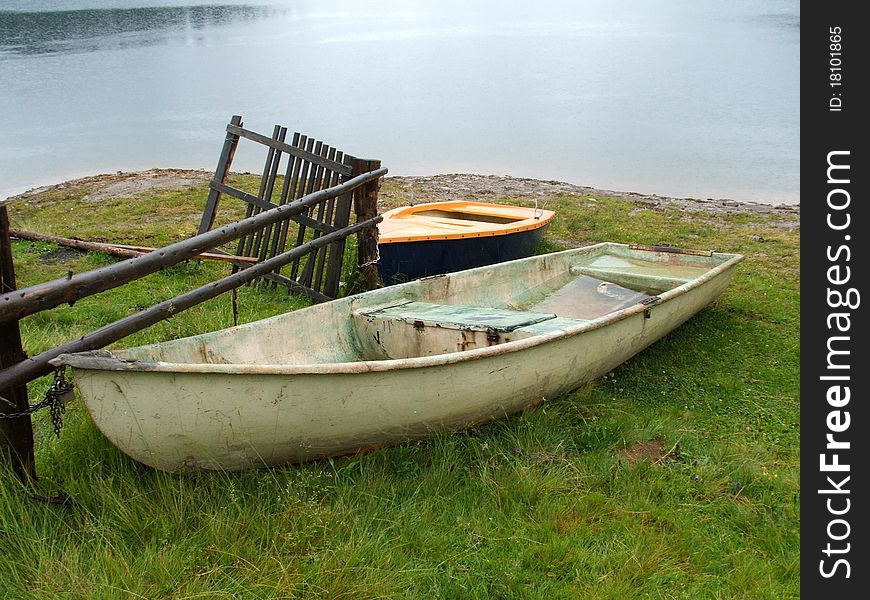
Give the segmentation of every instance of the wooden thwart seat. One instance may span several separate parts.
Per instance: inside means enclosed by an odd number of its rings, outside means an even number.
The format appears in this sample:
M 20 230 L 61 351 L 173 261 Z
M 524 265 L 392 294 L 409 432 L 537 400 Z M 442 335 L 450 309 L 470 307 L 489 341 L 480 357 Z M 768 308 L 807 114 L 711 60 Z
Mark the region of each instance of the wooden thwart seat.
M 366 310 L 355 313 L 360 339 L 374 359 L 403 358 L 458 352 L 500 344 L 537 335 L 564 330 L 582 323 L 582 320 L 559 317 L 553 313 L 511 310 L 511 309 L 452 304 L 443 304 L 410 301 L 399 304 Z
M 407 302 L 397 305 L 361 313 L 366 316 L 381 319 L 385 319 L 409 323 L 419 327 L 440 327 L 476 330 L 491 330 L 510 332 L 519 328 L 555 318 L 556 314 L 519 311 L 507 309 L 451 304 L 437 304 L 421 302 Z
M 693 278 L 688 276 L 654 275 L 622 272 L 622 271 L 581 267 L 571 271 L 605 281 L 615 281 L 656 294 L 672 289 L 689 281 Z
M 577 275 L 584 275 L 601 280 L 614 283 L 634 289 L 656 294 L 675 288 L 704 274 L 710 267 L 705 264 L 690 264 L 683 262 L 662 262 L 639 260 L 605 254 L 596 258 L 589 263 L 572 267 L 571 272 Z

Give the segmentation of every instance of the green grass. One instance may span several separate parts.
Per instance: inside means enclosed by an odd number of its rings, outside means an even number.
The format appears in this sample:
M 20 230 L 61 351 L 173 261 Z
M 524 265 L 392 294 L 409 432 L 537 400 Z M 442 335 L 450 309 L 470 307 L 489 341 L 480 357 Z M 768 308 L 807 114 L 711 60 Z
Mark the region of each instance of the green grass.
M 716 216 L 647 210 L 615 198 L 558 196 L 549 201 L 558 214 L 545 243 L 546 251 L 603 240 L 709 248 L 746 254 L 728 291 L 715 303 L 661 341 L 596 382 L 516 416 L 477 429 L 348 458 L 263 471 L 167 475 L 129 460 L 102 437 L 78 402 L 70 405 L 61 439 L 55 440 L 45 414 L 37 416 L 39 491 L 65 491 L 74 501 L 67 508 L 35 502 L 8 473 L 0 475 L 0 596 L 11 598 L 793 598 L 799 597 L 799 232 L 780 227 L 761 216 Z M 11 207 L 12 225 L 53 233 L 154 245 L 176 240 L 194 232 L 205 194 L 202 189 L 148 194 L 86 207 L 92 217 L 72 230 L 68 215 L 87 204 L 76 189 Z M 30 355 L 213 278 L 226 268 L 212 263 L 188 263 L 73 305 L 26 318 L 21 327 Z M 112 258 L 86 253 L 49 265 L 53 245 L 18 242 L 14 246 L 19 286 L 106 264 Z M 231 325 L 229 297 L 221 297 L 123 341 L 123 346 L 166 339 Z M 239 291 L 240 318 L 247 321 L 305 305 L 300 299 L 255 287 Z M 665 451 L 634 461 L 625 451 L 653 439 Z M 32 399 L 44 392 L 46 380 L 30 384 Z

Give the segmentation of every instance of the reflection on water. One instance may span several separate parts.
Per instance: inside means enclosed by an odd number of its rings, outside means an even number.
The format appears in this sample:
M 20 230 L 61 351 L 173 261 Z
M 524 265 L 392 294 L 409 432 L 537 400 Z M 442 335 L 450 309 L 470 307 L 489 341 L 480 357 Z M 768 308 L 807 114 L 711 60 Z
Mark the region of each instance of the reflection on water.
M 249 129 L 268 133 L 276 122 L 308 133 L 351 154 L 381 159 L 394 176 L 465 172 L 559 180 L 602 188 L 677 196 L 795 203 L 799 201 L 799 80 L 800 13 L 798 0 L 664 0 L 536 0 L 179 0 L 0 0 L 0 106 L 5 111 L 0 133 L 0 199 L 31 187 L 102 172 L 167 167 L 214 168 L 230 115 L 242 114 Z M 249 157 L 241 146 L 233 168 L 260 171 L 263 157 Z
M 174 32 L 205 29 L 239 21 L 251 21 L 268 17 L 276 10 L 263 6 L 231 5 L 227 6 L 174 6 L 29 12 L 0 12 L 0 55 L 33 55 L 57 53 L 90 52 L 151 45 L 162 43 Z

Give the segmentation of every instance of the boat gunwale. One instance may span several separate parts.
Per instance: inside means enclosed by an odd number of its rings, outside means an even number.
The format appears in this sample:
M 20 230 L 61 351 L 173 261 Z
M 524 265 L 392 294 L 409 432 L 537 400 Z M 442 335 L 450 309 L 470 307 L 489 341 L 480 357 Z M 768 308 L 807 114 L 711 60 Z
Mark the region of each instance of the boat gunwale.
M 434 202 L 396 208 L 384 213 L 384 223 L 393 217 L 401 214 L 405 211 L 410 211 L 412 216 L 423 209 L 441 208 L 446 210 L 452 207 L 461 205 L 490 206 L 508 209 L 518 209 L 524 211 L 540 212 L 540 217 L 526 217 L 510 223 L 490 224 L 499 226 L 488 230 L 460 233 L 433 233 L 429 234 L 393 235 L 386 233 L 379 235 L 378 244 L 388 244 L 430 241 L 445 241 L 474 238 L 504 236 L 542 228 L 550 224 L 555 216 L 555 212 L 549 210 L 474 201 L 448 201 L 444 202 Z
M 410 358 L 293 365 L 278 364 L 200 363 L 180 363 L 157 361 L 153 362 L 118 358 L 104 350 L 61 355 L 49 362 L 55 366 L 69 365 L 76 369 L 115 371 L 208 374 L 257 375 L 307 375 L 348 374 L 434 367 L 488 358 L 521 351 L 554 341 L 572 337 L 607 326 L 645 311 L 683 295 L 731 269 L 744 260 L 742 254 L 712 253 L 730 257 L 701 275 L 656 296 L 654 302 L 645 304 L 639 303 L 559 331 L 545 333 L 492 346 L 464 351 Z M 610 246 L 628 246 L 624 244 L 605 242 L 586 247 L 585 250 Z M 522 260 L 531 260 L 539 257 L 530 257 Z M 572 253 L 578 249 L 565 250 Z

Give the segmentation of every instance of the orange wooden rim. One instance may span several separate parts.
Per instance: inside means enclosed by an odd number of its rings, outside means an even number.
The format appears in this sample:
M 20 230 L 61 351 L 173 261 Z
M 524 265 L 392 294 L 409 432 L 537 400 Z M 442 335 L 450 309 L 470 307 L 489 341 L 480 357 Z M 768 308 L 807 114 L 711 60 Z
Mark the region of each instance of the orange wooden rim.
M 551 222 L 555 215 L 553 211 L 526 207 L 469 201 L 436 202 L 397 208 L 383 214 L 384 219 L 379 226 L 379 244 L 432 240 L 448 240 L 505 235 L 537 229 L 545 226 Z M 474 216 L 513 219 L 513 222 L 501 223 L 461 219 L 460 213 Z M 422 214 L 433 210 L 457 214 L 456 218 L 445 216 L 433 216 Z

